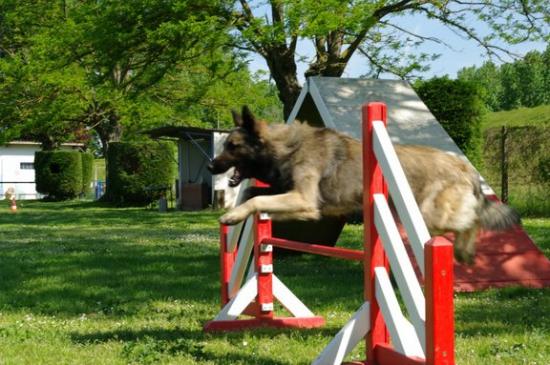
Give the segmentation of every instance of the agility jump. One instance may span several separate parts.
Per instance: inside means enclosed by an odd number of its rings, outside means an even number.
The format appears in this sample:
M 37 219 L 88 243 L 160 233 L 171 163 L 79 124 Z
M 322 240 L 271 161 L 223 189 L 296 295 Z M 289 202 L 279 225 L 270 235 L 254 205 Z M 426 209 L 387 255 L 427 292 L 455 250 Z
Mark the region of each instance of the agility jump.
M 216 317 L 205 325 L 205 331 L 227 331 L 269 326 L 274 327 L 310 328 L 322 326 L 325 319 L 313 314 L 273 273 L 273 247 L 277 247 L 344 259 L 364 262 L 365 288 L 365 302 L 312 364 L 316 365 L 339 364 L 361 340 L 366 340 L 366 356 L 370 365 L 402 364 L 407 365 L 454 365 L 453 274 L 453 248 L 451 243 L 442 237 L 431 238 L 426 227 L 386 130 L 386 106 L 381 103 L 371 103 L 363 106 L 364 251 L 360 251 L 284 240 L 272 237 L 270 218 L 264 214 L 258 214 L 235 226 L 221 226 L 221 287 L 222 309 Z M 422 272 L 424 281 L 424 293 L 416 276 L 387 202 L 388 190 L 405 229 L 418 266 Z M 410 318 L 404 317 L 389 278 L 389 267 L 391 267 Z M 275 317 L 273 303 L 276 298 L 294 317 Z M 250 315 L 251 319 L 237 319 L 242 314 Z M 253 259 L 245 279 L 246 269 L 252 255 Z

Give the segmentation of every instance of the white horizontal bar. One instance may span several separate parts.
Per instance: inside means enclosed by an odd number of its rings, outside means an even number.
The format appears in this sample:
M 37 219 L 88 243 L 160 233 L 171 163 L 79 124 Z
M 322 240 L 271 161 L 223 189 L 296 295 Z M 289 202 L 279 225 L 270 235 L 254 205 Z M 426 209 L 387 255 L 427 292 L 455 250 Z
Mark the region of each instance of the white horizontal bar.
M 385 196 L 381 194 L 374 194 L 374 200 L 375 210 L 374 217 L 375 225 L 381 238 L 386 253 L 390 262 L 391 268 L 405 303 L 408 312 L 424 351 L 425 351 L 425 298 L 417 278 L 412 264 L 398 230 L 387 202 Z
M 369 302 L 365 302 L 360 308 L 346 324 L 337 334 L 312 364 L 313 365 L 340 365 L 347 354 L 349 354 L 366 335 L 370 329 L 370 309 Z
M 413 326 L 403 315 L 393 289 L 387 272 L 384 267 L 375 267 L 375 296 L 381 310 L 393 344 L 396 350 L 406 356 L 416 356 L 424 358 L 424 353 L 418 337 Z
M 373 148 L 377 159 L 380 165 L 388 186 L 392 199 L 405 228 L 419 267 L 424 273 L 424 244 L 431 238 L 413 194 L 386 129 L 382 122 L 373 122 Z

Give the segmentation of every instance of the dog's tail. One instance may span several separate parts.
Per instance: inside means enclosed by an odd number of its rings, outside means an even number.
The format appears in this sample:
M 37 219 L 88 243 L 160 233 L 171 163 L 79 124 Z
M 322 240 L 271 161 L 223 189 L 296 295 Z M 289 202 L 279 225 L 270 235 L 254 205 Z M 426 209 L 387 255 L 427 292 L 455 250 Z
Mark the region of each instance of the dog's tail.
M 519 214 L 512 208 L 507 205 L 500 202 L 492 201 L 482 195 L 482 200 L 480 210 L 480 223 L 483 228 L 489 230 L 503 230 L 515 225 L 521 224 L 521 220 Z

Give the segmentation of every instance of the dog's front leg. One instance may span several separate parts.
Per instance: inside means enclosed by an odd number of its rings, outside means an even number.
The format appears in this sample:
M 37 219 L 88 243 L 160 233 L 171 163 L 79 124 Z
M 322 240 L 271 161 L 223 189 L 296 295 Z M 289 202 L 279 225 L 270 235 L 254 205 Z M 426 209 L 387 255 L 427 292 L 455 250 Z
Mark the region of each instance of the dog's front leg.
M 269 196 L 257 196 L 234 208 L 220 218 L 220 223 L 232 225 L 245 220 L 248 216 L 257 212 L 274 213 L 283 213 L 288 217 L 294 216 L 298 219 L 303 219 L 307 216 L 308 219 L 320 219 L 320 212 L 315 202 L 308 201 L 300 192 L 293 191 L 287 193 Z

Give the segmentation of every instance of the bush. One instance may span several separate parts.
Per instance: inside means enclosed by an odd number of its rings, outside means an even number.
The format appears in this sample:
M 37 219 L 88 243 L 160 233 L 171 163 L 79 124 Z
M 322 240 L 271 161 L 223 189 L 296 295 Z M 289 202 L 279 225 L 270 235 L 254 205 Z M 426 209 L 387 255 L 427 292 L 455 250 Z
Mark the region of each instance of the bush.
M 478 85 L 470 81 L 458 80 L 452 80 L 445 77 L 441 78 L 434 78 L 430 80 L 422 82 L 418 82 L 415 86 L 417 92 L 420 97 L 458 146 L 474 164 L 478 165 L 482 162 L 481 153 L 481 121 L 485 111 L 481 89 Z
M 172 144 L 155 142 L 114 142 L 109 144 L 107 160 L 107 186 L 106 199 L 116 203 L 147 204 L 159 198 L 160 190 L 154 191 L 150 188 L 171 187 L 175 174 L 174 150 Z
M 37 151 L 35 154 L 35 164 L 36 188 L 39 193 L 46 195 L 49 199 L 58 200 L 65 200 L 77 197 L 82 191 L 82 158 L 80 153 L 76 151 Z
M 90 192 L 93 175 L 94 156 L 90 153 L 81 152 L 82 162 L 82 188 L 81 193 L 86 194 Z

